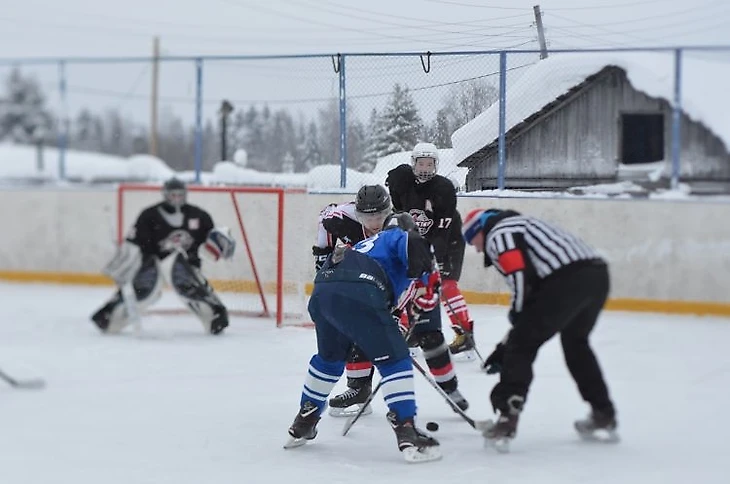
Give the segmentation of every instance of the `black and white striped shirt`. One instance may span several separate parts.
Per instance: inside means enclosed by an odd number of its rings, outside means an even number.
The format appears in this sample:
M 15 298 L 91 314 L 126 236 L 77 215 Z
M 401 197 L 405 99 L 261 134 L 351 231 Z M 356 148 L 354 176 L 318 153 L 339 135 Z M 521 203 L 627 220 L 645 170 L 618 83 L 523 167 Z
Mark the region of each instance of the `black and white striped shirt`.
M 496 223 L 488 233 L 485 242 L 485 253 L 500 273 L 504 275 L 512 292 L 512 307 L 517 313 L 522 310 L 527 288 L 534 285 L 533 278 L 544 279 L 556 271 L 572 263 L 580 261 L 602 260 L 599 253 L 579 238 L 551 224 L 529 216 L 518 215 L 505 218 Z

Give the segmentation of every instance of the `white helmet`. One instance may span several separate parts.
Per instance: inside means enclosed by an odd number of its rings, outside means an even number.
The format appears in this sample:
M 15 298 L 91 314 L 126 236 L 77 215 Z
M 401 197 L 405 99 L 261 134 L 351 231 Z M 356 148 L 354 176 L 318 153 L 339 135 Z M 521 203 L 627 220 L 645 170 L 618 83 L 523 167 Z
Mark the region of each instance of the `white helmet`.
M 438 171 L 439 157 L 437 147 L 432 143 L 428 143 L 423 142 L 416 144 L 411 154 L 411 163 L 416 179 L 420 184 L 428 181 L 434 177 Z M 417 160 L 421 158 L 428 158 L 433 160 L 433 167 L 425 167 L 417 166 Z

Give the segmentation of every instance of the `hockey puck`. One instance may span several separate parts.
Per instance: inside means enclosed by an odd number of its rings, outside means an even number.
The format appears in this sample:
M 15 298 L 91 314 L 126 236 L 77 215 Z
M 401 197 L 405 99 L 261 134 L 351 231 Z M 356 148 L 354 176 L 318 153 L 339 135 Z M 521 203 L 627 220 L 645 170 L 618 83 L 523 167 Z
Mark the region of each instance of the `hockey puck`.
M 426 429 L 429 431 L 438 431 L 439 427 L 439 424 L 435 422 L 428 422 L 426 425 Z

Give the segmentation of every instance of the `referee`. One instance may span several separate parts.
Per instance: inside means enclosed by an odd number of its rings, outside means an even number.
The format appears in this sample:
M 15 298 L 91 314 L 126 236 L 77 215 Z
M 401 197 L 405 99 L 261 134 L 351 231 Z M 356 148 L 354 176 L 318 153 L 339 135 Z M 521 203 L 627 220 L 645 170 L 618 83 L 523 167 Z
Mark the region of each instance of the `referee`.
M 509 440 L 515 437 L 520 412 L 524 406 L 533 376 L 532 366 L 540 347 L 559 332 L 566 363 L 582 397 L 591 407 L 589 418 L 575 422 L 576 429 L 582 437 L 597 436 L 596 431 L 607 431 L 610 439 L 616 438 L 616 413 L 598 362 L 588 340 L 609 293 L 609 276 L 607 264 L 594 249 L 577 237 L 549 223 L 511 210 L 476 209 L 469 212 L 464 220 L 462 230 L 465 241 L 484 254 L 485 267 L 493 266 L 506 280 L 512 294 L 509 318 L 512 328 L 482 365 L 488 373 L 500 373 L 500 380 L 491 391 L 491 403 L 499 416 L 494 426 L 484 432 L 488 440 Z

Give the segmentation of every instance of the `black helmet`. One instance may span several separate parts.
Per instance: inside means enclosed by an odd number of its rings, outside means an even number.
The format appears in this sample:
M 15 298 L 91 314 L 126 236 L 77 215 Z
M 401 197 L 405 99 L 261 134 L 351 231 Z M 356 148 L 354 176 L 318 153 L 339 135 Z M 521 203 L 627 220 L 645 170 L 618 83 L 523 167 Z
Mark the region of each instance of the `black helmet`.
M 416 225 L 411 215 L 407 212 L 394 212 L 387 217 L 384 222 L 383 226 L 383 230 L 394 228 L 400 228 L 406 231 L 413 230 L 417 229 Z
M 172 178 L 165 182 L 162 189 L 163 199 L 168 206 L 174 209 L 182 207 L 186 202 L 187 193 L 186 184 L 182 181 L 176 178 Z
M 391 206 L 390 196 L 384 187 L 380 185 L 365 185 L 359 189 L 356 198 L 355 205 L 356 211 L 365 214 L 381 212 L 390 210 Z

